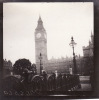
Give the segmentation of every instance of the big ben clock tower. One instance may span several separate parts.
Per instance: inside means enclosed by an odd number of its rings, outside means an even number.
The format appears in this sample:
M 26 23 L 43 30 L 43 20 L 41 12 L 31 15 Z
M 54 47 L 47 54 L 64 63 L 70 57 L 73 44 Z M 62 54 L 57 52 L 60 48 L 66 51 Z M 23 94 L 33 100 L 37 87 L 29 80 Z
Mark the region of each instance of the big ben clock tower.
M 46 31 L 43 26 L 43 22 L 40 16 L 39 17 L 38 24 L 35 30 L 35 55 L 37 70 L 37 72 L 40 73 L 40 52 L 42 56 L 42 60 L 43 68 L 45 68 L 46 67 L 47 59 L 48 61 L 47 56 L 47 36 Z

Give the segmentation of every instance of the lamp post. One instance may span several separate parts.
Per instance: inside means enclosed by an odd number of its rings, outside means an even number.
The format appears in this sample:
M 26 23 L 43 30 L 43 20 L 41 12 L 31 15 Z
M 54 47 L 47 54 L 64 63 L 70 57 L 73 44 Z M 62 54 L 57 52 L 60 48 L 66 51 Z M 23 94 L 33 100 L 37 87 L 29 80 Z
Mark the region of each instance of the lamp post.
M 42 60 L 43 58 L 41 52 L 40 54 L 40 58 L 39 56 L 40 62 L 40 76 L 42 74 L 43 66 Z
M 76 44 L 73 39 L 73 37 L 71 37 L 71 43 L 69 44 L 73 49 L 73 63 L 74 65 L 73 70 L 73 74 L 77 74 L 77 70 L 76 61 L 74 49 L 74 47 Z
M 72 66 L 71 68 L 72 64 L 70 60 L 69 63 L 70 64 L 69 67 L 69 73 L 72 74 Z

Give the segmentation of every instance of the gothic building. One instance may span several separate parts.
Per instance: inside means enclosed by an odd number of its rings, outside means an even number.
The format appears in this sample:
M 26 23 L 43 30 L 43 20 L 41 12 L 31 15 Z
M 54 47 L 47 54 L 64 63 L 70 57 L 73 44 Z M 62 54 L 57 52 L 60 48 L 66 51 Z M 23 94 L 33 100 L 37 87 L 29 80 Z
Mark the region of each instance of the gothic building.
M 83 48 L 83 53 L 84 57 L 83 58 L 84 66 L 84 70 L 83 70 L 85 74 L 90 74 L 90 71 L 91 73 L 94 69 L 94 64 L 93 60 L 94 54 L 94 36 L 91 32 L 91 40 L 89 41 L 89 45 L 85 47 L 84 45 Z
M 55 59 L 53 58 L 49 60 L 48 61 L 47 54 L 47 34 L 45 29 L 43 25 L 43 22 L 40 16 L 39 17 L 37 26 L 35 30 L 35 56 L 36 62 L 37 72 L 40 73 L 40 59 L 43 61 L 41 62 L 43 65 L 43 70 L 44 70 L 48 73 L 56 72 L 54 71 L 57 70 L 59 72 L 65 73 L 63 72 L 68 73 L 69 73 L 69 68 L 72 64 L 73 66 L 72 59 L 73 58 L 67 58 L 69 57 L 63 58 L 63 57 L 59 59 Z M 42 59 L 40 56 L 40 52 L 42 55 Z
M 84 57 L 88 57 L 93 56 L 94 46 L 94 36 L 91 32 L 91 40 L 89 41 L 89 45 L 85 47 L 84 45 L 83 47 L 83 53 Z
M 41 57 L 43 66 L 44 69 L 48 60 L 47 57 L 47 36 L 46 31 L 43 26 L 43 22 L 40 16 L 39 17 L 38 24 L 35 30 L 35 53 L 36 63 L 38 73 L 40 70 L 40 54 L 42 55 L 42 59 Z

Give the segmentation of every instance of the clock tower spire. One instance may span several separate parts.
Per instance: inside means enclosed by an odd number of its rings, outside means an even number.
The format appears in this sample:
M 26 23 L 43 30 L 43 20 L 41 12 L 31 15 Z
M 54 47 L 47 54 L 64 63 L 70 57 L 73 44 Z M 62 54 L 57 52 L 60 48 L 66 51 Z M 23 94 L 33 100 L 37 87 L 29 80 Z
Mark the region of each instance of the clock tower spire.
M 38 22 L 37 26 L 35 30 L 35 55 L 37 70 L 37 72 L 40 73 L 40 61 L 39 56 L 40 58 L 40 52 L 42 55 L 42 59 L 43 69 L 46 67 L 47 59 L 48 61 L 47 56 L 47 36 L 46 31 L 43 26 L 43 22 L 41 18 L 41 16 L 39 16 Z
M 43 22 L 41 18 L 41 16 L 39 16 L 38 23 L 36 30 L 42 31 L 40 30 L 45 30 L 43 26 Z

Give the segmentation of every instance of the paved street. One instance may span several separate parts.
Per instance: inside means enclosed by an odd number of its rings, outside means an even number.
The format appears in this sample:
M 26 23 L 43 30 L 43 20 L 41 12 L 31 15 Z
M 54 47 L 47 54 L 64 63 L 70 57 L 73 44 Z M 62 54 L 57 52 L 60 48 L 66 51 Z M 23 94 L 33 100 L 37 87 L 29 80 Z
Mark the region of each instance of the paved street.
M 91 86 L 88 82 L 88 84 L 81 84 L 81 89 L 77 89 L 77 91 L 91 91 Z
M 80 76 L 81 89 L 77 89 L 76 91 L 91 91 L 91 90 L 90 77 L 88 76 Z

